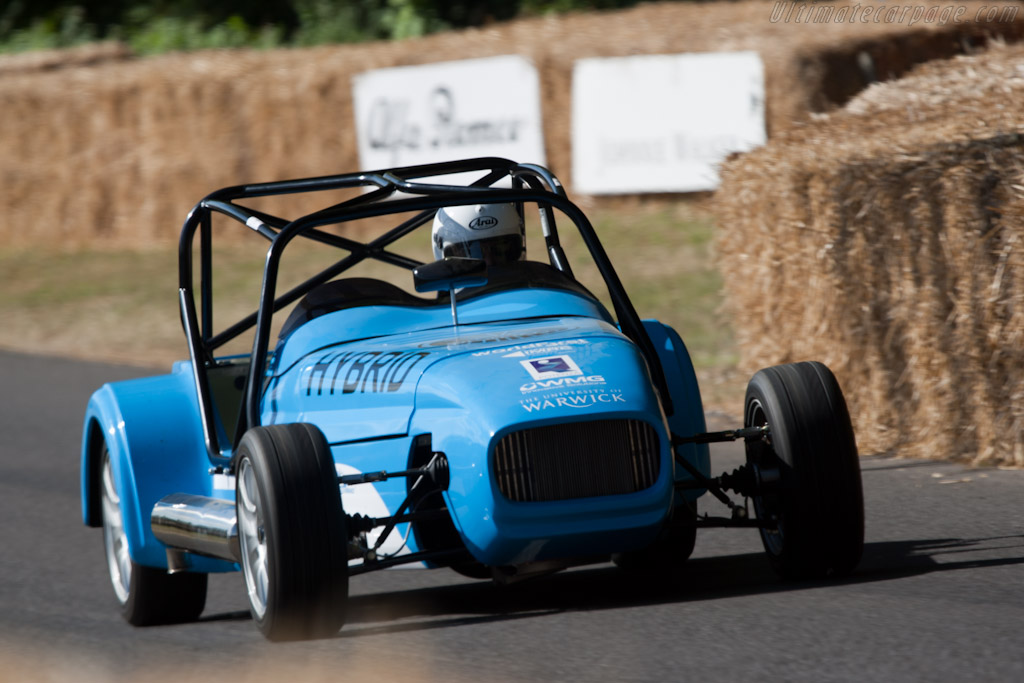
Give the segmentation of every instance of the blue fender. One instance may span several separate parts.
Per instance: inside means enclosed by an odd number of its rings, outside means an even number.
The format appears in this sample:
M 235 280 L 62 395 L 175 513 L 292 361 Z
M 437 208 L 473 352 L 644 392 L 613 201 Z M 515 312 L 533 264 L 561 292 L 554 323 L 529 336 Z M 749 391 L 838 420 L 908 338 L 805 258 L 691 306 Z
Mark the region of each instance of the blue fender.
M 83 521 L 87 526 L 101 526 L 100 460 L 104 441 L 110 454 L 113 475 L 121 498 L 121 508 L 131 557 L 137 564 L 154 567 L 166 567 L 166 547 L 155 538 L 149 525 L 153 504 L 166 495 L 179 492 L 233 499 L 233 491 L 216 490 L 198 416 L 198 405 L 189 363 L 176 363 L 172 374 L 106 384 L 93 394 L 88 404 L 83 427 L 81 486 Z M 203 572 L 234 570 L 234 564 L 195 556 L 192 569 Z
M 680 436 L 689 436 L 706 432 L 706 423 L 699 386 L 690 355 L 680 336 L 674 329 L 655 320 L 644 320 L 643 324 L 658 353 L 670 391 L 674 412 L 668 419 L 669 426 L 673 434 Z M 676 451 L 705 476 L 710 476 L 711 470 L 708 444 L 687 444 L 677 447 Z M 676 481 L 693 479 L 683 468 L 676 466 Z M 687 498 L 693 501 L 706 491 L 701 489 L 684 492 Z

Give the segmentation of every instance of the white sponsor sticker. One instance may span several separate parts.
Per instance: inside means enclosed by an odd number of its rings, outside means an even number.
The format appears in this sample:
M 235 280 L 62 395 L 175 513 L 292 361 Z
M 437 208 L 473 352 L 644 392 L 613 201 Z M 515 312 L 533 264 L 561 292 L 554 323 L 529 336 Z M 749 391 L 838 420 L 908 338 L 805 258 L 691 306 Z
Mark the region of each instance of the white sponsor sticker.
M 474 356 L 484 356 L 499 355 L 506 358 L 517 357 L 528 357 L 536 355 L 550 355 L 554 353 L 571 351 L 574 346 L 584 345 L 590 343 L 584 339 L 572 339 L 570 340 L 545 341 L 522 344 L 478 351 L 473 353 Z
M 582 371 L 573 359 L 567 355 L 560 355 L 520 361 L 520 363 L 533 379 L 538 381 L 563 377 L 571 377 L 583 375 Z
M 604 406 L 628 403 L 620 390 L 610 389 L 608 390 L 584 390 L 577 392 L 571 392 L 538 397 L 534 399 L 524 399 L 520 401 L 522 407 L 529 413 L 538 412 L 554 408 L 586 409 L 596 406 Z

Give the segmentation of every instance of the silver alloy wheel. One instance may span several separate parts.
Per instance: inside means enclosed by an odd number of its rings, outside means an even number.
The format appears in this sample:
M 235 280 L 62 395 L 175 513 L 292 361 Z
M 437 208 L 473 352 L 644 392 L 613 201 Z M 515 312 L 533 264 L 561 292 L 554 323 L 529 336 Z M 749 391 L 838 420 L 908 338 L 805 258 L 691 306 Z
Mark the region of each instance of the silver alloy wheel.
M 237 511 L 243 570 L 250 604 L 257 619 L 262 619 L 266 612 L 267 606 L 268 574 L 267 547 L 261 498 L 252 466 L 248 459 L 243 458 L 238 475 Z
M 117 598 L 123 606 L 128 600 L 132 574 L 132 563 L 129 552 L 122 514 L 120 508 L 120 499 L 115 485 L 109 453 L 104 448 L 102 470 L 102 510 L 104 543 L 110 579 Z
M 767 550 L 773 555 L 778 556 L 782 553 L 784 544 L 784 521 L 778 513 L 777 506 L 767 506 L 761 496 L 754 496 L 753 501 L 757 518 L 766 521 L 774 519 L 777 528 L 771 529 L 762 528 L 760 532 Z M 753 400 L 748 408 L 748 417 L 746 424 L 750 426 L 762 427 L 767 425 L 767 418 L 764 408 L 759 401 Z M 763 466 L 762 462 L 757 464 Z

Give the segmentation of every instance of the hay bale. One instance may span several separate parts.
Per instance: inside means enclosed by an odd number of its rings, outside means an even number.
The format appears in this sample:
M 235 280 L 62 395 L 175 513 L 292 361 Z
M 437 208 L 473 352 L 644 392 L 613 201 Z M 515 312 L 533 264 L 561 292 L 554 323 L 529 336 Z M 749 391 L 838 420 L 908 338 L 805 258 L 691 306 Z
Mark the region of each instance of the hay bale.
M 716 203 L 720 224 L 717 245 L 745 368 L 817 357 L 832 366 L 846 390 L 862 450 L 1024 467 L 1024 178 L 1024 121 L 1018 116 L 1024 96 L 1024 49 L 995 47 L 985 54 L 922 66 L 905 79 L 871 87 L 849 105 L 726 165 Z
M 60 49 L 39 50 L 5 55 L 0 55 L 0 76 L 16 73 L 37 72 L 80 66 L 92 66 L 107 62 L 128 60 L 134 56 L 133 52 L 124 44 L 114 41 L 107 41 Z
M 128 60 L 120 53 L 100 57 L 74 53 L 62 61 L 54 56 L 0 56 L 0 192 L 0 238 L 6 243 L 90 243 L 139 245 L 175 239 L 187 208 L 211 189 L 241 182 L 341 172 L 358 168 L 350 87 L 352 76 L 370 69 L 518 53 L 532 59 L 540 72 L 548 163 L 570 187 L 570 81 L 574 60 L 587 57 L 757 49 L 766 64 L 768 124 L 772 133 L 786 130 L 815 111 L 828 110 L 865 84 L 864 54 L 881 76 L 895 74 L 920 60 L 952 54 L 997 35 L 1015 40 L 1024 30 L 1024 15 L 957 24 L 912 23 L 912 14 L 895 23 L 771 21 L 776 2 L 709 3 L 658 3 L 624 11 L 550 16 L 398 42 L 269 51 L 212 51 Z M 964 4 L 970 17 L 982 2 Z

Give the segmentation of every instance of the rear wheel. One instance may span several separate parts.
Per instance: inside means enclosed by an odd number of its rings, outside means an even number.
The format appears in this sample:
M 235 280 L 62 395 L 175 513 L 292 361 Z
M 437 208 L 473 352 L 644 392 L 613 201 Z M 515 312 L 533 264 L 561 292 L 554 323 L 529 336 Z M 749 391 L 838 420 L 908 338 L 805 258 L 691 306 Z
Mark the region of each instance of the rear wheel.
M 101 457 L 101 491 L 104 547 L 111 582 L 124 619 L 135 626 L 143 626 L 193 621 L 199 617 L 205 605 L 207 586 L 207 575 L 194 573 L 169 574 L 165 569 L 148 567 L 135 563 L 130 556 L 120 497 L 115 481 L 109 453 L 105 445 Z
M 347 520 L 342 507 L 335 465 L 325 438 L 317 427 L 303 423 L 250 428 L 238 446 L 236 466 L 236 498 L 242 566 L 251 613 L 263 634 L 272 641 L 323 638 L 334 635 L 343 625 L 348 592 L 347 545 Z
M 747 461 L 759 469 L 762 481 L 777 481 L 752 498 L 758 519 L 771 522 L 775 528 L 761 529 L 763 544 L 774 569 L 786 578 L 813 578 L 848 574 L 859 563 L 863 547 L 864 519 L 862 488 L 857 447 L 846 403 L 836 379 L 826 366 L 817 362 L 802 362 L 763 369 L 755 374 L 748 386 L 745 403 L 745 426 L 769 426 L 769 437 L 747 443 Z

